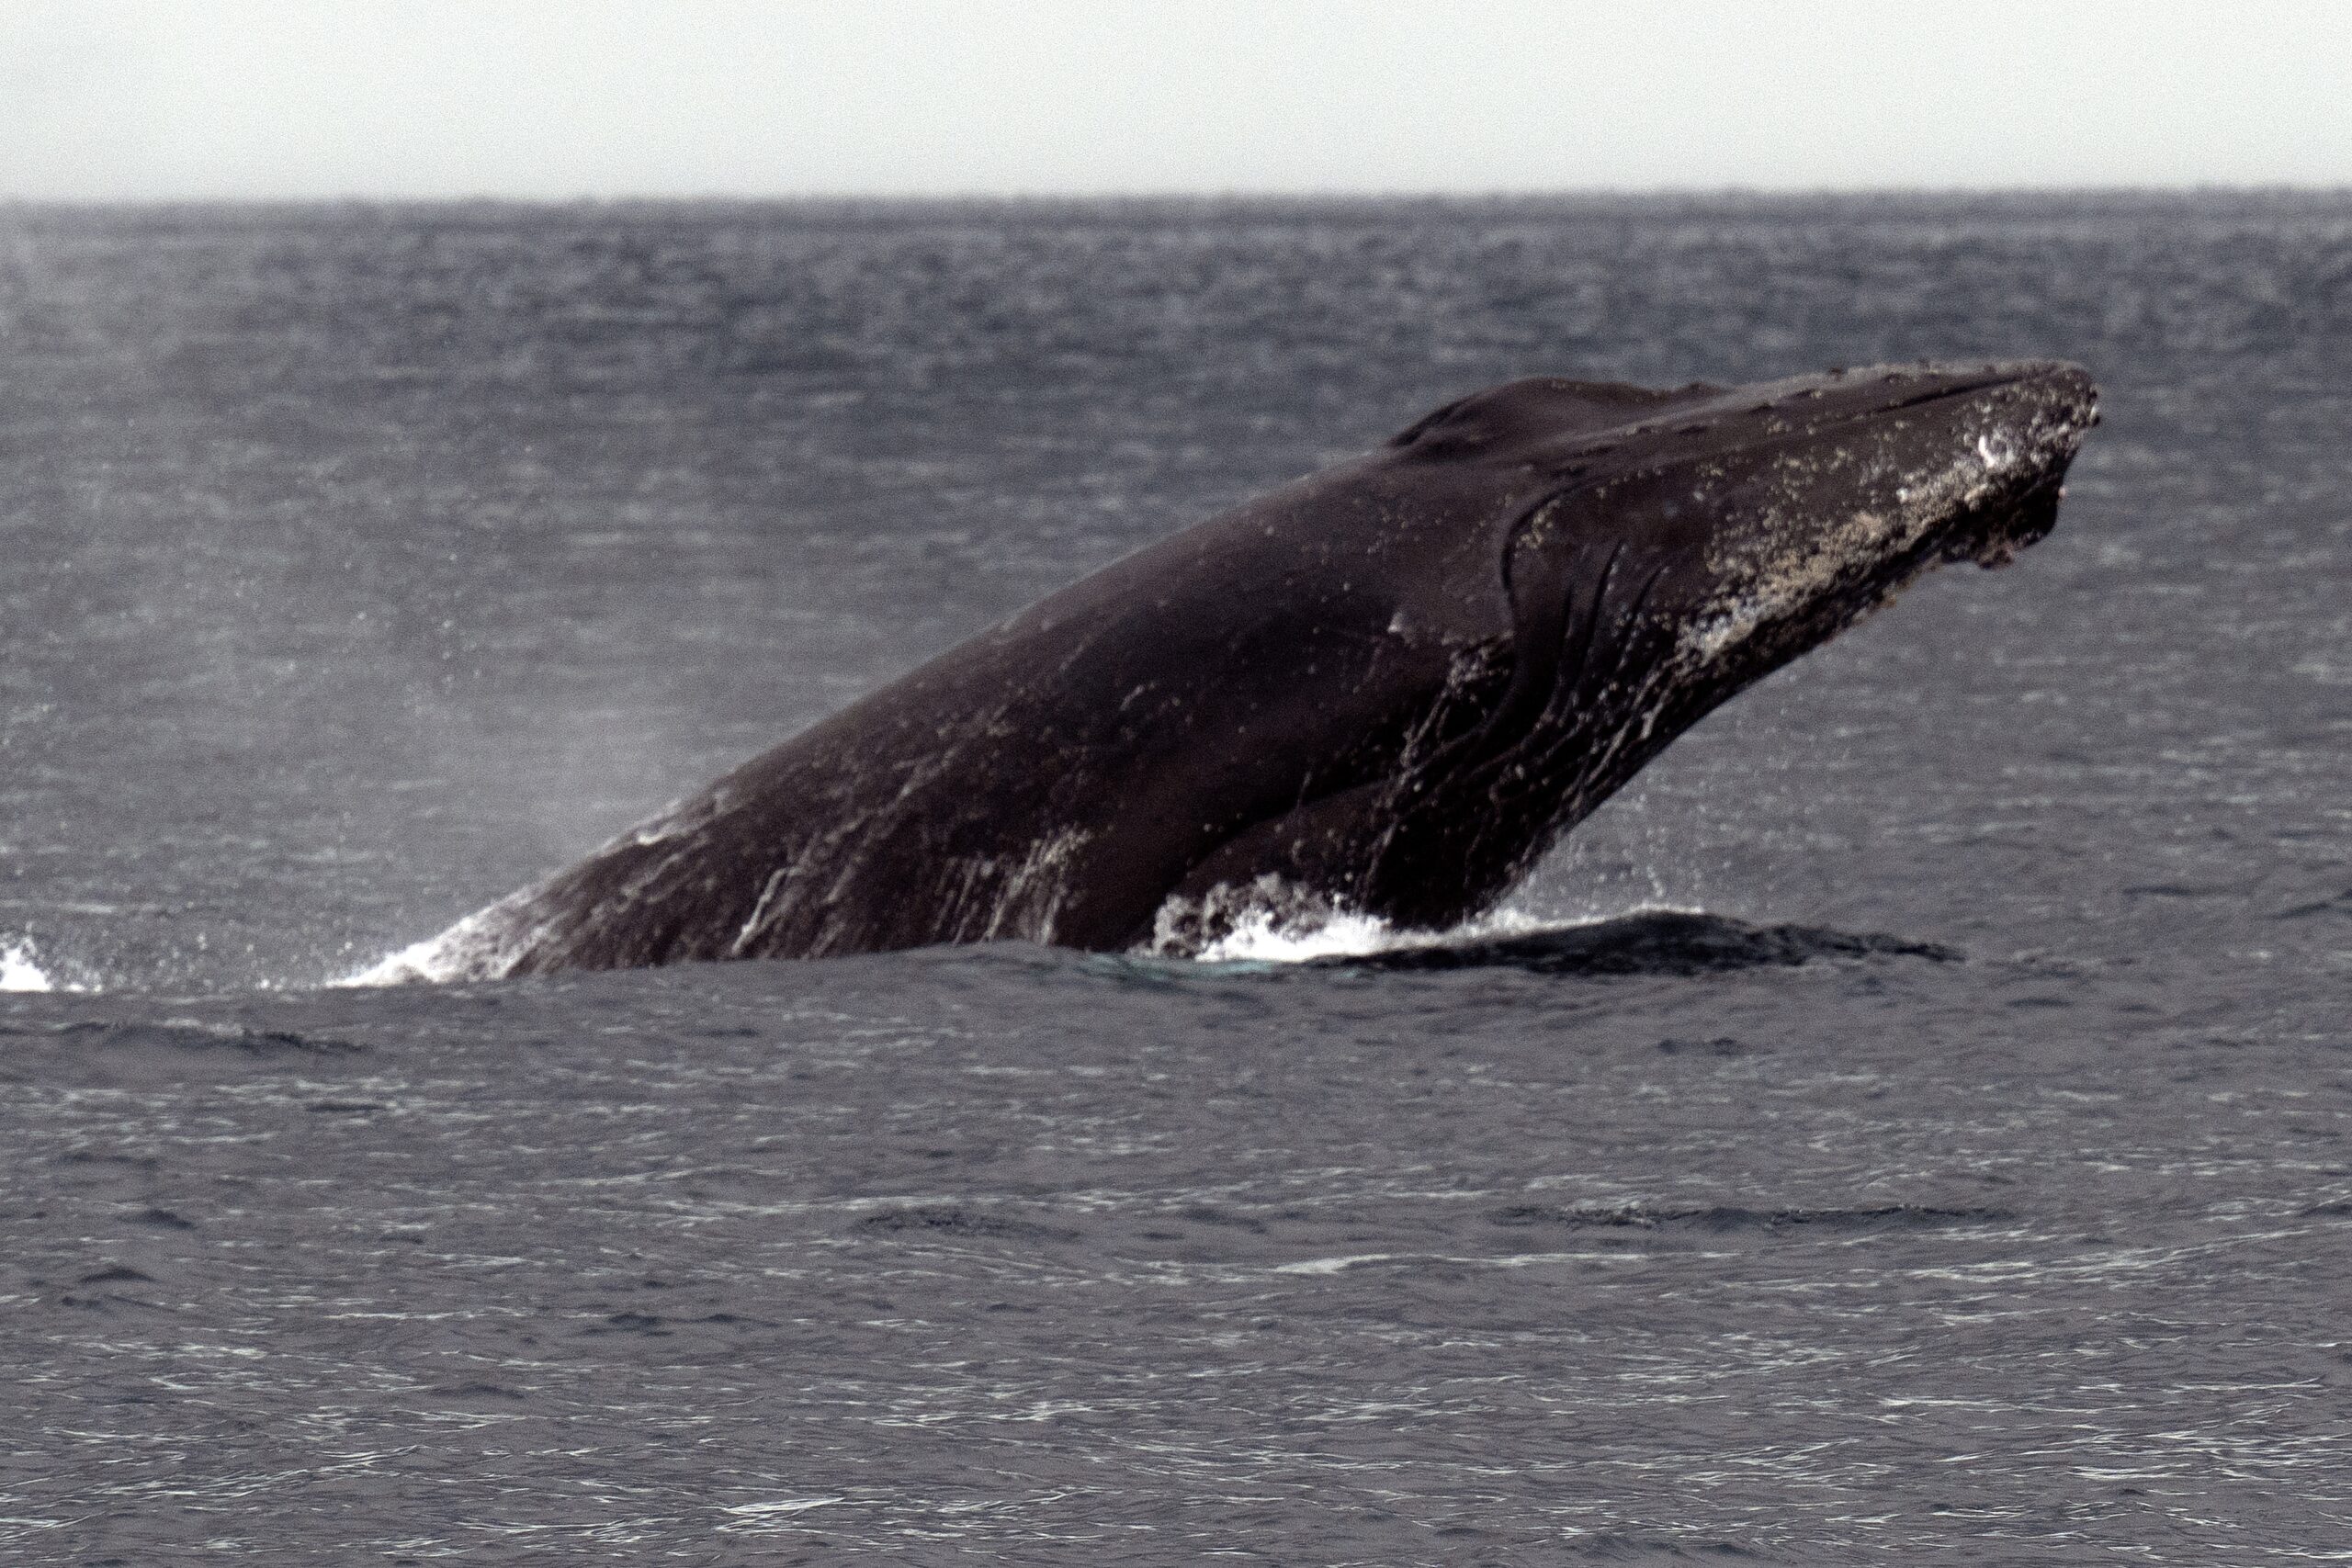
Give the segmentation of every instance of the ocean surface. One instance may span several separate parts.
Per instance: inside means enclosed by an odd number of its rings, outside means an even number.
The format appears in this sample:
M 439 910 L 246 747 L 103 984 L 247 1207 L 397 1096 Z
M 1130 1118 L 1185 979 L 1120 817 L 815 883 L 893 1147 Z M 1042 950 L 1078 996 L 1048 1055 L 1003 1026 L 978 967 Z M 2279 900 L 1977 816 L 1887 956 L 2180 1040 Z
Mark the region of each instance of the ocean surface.
M 23 1563 L 571 1562 L 1440 1564 L 2346 1561 L 2352 1538 L 2352 197 L 2183 197 L 1285 204 L 0 209 L 0 1559 Z M 1119 553 L 1385 436 L 1446 398 L 1528 372 L 1679 384 L 1925 357 L 2072 357 L 2105 389 L 2057 533 L 2005 572 L 1952 570 L 1706 719 L 1546 862 L 1486 943 L 1350 961 L 1272 942 L 1216 964 L 1002 947 L 438 987 L 328 986 L 595 844 L 639 815 Z

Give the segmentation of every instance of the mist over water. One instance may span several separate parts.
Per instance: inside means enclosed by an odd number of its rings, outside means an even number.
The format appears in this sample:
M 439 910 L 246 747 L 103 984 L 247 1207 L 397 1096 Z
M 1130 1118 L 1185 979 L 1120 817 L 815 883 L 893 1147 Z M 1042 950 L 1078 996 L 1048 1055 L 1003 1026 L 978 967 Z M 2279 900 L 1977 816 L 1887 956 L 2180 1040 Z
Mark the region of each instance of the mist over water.
M 2220 197 L 1998 200 L 0 211 L 0 1277 L 18 1430 L 0 1472 L 0 1547 L 20 1562 L 628 1559 L 1362 1562 L 2086 1558 L 2235 1562 L 2334 1551 L 2352 1531 L 2352 203 Z M 911 665 L 1126 549 L 1377 440 L 1465 389 L 1537 371 L 1672 385 L 1918 357 L 2078 359 L 2104 391 L 2056 533 L 2001 573 L 1953 568 L 1704 721 L 1575 835 L 1490 923 L 1428 954 L 1375 930 L 1248 933 L 1208 964 L 1002 948 L 441 987 L 319 988 L 433 933 Z

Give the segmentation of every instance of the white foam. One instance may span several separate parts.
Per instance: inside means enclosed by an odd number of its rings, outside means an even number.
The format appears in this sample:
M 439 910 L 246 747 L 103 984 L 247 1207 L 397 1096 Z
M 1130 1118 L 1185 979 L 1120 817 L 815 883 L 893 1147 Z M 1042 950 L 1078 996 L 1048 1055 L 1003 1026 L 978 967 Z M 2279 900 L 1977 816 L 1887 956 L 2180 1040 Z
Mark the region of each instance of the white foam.
M 435 985 L 503 977 L 512 968 L 517 954 L 532 935 L 527 931 L 520 942 L 504 938 L 509 927 L 500 917 L 536 889 L 526 889 L 467 916 L 438 934 L 407 946 L 358 971 L 328 982 L 331 987 L 381 987 L 424 983 Z
M 1546 920 L 1519 910 L 1505 908 L 1442 932 L 1398 930 L 1374 916 L 1351 911 L 1329 912 L 1317 919 L 1285 918 L 1272 909 L 1251 909 L 1239 916 L 1231 932 L 1193 955 L 1204 963 L 1246 962 L 1292 964 L 1335 956 L 1351 957 L 1401 950 L 1457 945 L 1587 922 Z
M 35 962 L 33 946 L 28 939 L 18 939 L 0 946 L 0 992 L 50 992 L 57 988 L 50 977 Z
M 479 930 L 479 916 L 469 916 L 448 930 L 401 949 L 360 970 L 327 982 L 333 987 L 386 987 L 416 984 L 438 985 L 484 976 L 475 971 L 471 961 L 475 955 L 467 941 Z
M 330 987 L 385 987 L 415 983 L 437 983 L 448 977 L 436 972 L 435 961 L 439 954 L 440 943 L 438 937 L 423 940 L 380 959 L 367 967 L 326 982 Z
M 1353 956 L 1386 950 L 1406 939 L 1376 916 L 1339 911 L 1313 923 L 1282 919 L 1274 910 L 1260 908 L 1247 911 L 1237 919 L 1232 931 L 1210 943 L 1194 956 L 1203 963 L 1298 963 L 1327 956 Z

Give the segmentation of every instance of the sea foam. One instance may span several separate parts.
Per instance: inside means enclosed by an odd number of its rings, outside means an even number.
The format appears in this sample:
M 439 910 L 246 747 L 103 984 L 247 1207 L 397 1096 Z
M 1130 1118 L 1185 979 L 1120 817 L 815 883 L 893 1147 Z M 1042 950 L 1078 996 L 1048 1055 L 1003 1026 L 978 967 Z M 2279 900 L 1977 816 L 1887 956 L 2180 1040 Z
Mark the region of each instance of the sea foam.
M 57 988 L 51 979 L 36 963 L 33 945 L 28 939 L 18 939 L 0 943 L 0 992 L 49 992 Z

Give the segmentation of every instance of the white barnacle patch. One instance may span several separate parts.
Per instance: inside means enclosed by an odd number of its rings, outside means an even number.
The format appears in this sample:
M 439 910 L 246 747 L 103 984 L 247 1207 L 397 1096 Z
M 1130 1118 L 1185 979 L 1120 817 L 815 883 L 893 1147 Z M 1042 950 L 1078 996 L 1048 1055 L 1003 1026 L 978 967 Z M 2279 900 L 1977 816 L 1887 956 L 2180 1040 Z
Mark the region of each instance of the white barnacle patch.
M 1719 532 L 1705 560 L 1715 595 L 1686 626 L 1679 642 L 1684 657 L 1713 661 L 1762 628 L 1845 585 L 1877 576 L 1883 564 L 1912 553 L 1937 530 L 2009 483 L 2008 470 L 2044 458 L 2034 434 L 1995 425 L 1967 435 L 1940 459 L 1896 463 L 1896 448 L 1886 446 L 1820 450 L 1780 462 L 1765 488 L 1771 500 L 1757 513 Z M 1822 505 L 1825 487 L 1854 485 L 1844 508 Z M 1879 587 L 1890 592 L 1903 584 L 1888 581 Z
M 1712 660 L 1750 635 L 1764 619 L 1770 608 L 1764 601 L 1754 596 L 1742 596 L 1720 604 L 1712 613 L 1691 623 L 1682 634 L 1680 649 L 1703 660 Z
M 1680 651 L 1702 661 L 1712 661 L 1766 625 L 1812 601 L 1847 576 L 1855 561 L 1880 559 L 1906 547 L 1925 525 L 1922 513 L 1907 505 L 1888 513 L 1863 507 L 1826 520 L 1813 518 L 1793 503 L 1789 510 L 1762 519 L 1749 529 L 1731 531 L 1711 547 L 1707 566 L 1721 590 L 1715 601 L 1688 624 L 1680 639 Z

